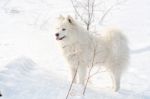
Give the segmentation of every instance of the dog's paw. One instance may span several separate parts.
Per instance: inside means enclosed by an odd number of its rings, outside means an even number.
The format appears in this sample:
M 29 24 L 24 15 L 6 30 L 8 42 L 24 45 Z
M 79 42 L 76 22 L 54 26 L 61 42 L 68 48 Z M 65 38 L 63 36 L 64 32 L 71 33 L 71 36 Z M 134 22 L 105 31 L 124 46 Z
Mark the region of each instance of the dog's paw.
M 112 86 L 112 88 L 111 88 L 113 92 L 116 92 L 120 89 L 119 86 Z

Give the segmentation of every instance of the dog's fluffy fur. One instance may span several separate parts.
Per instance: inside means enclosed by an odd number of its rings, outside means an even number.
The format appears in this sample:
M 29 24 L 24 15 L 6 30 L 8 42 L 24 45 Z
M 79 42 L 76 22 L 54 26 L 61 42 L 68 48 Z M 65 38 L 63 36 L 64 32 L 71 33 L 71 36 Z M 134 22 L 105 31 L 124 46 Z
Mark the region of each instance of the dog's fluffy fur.
M 125 36 L 119 30 L 112 28 L 107 28 L 105 32 L 101 33 L 101 37 L 97 37 L 92 35 L 82 27 L 70 16 L 65 17 L 61 16 L 58 18 L 59 22 L 56 28 L 56 38 L 60 44 L 63 51 L 63 53 L 69 64 L 72 77 L 74 77 L 74 76 L 77 66 L 79 66 L 77 74 L 78 74 L 78 77 L 79 83 L 84 84 L 85 82 L 88 66 L 89 68 L 92 64 L 101 66 L 105 66 L 110 73 L 112 78 L 113 86 L 113 90 L 116 91 L 120 88 L 120 79 L 123 72 L 126 68 L 128 61 L 129 56 L 128 51 L 127 41 Z

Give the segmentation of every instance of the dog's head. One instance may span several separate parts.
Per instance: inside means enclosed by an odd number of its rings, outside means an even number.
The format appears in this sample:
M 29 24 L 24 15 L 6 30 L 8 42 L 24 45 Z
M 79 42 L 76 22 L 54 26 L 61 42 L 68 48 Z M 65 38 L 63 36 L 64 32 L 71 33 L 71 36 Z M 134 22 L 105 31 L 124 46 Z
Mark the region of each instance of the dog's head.
M 71 16 L 64 17 L 60 15 L 58 19 L 58 23 L 56 27 L 56 31 L 55 34 L 56 40 L 60 41 L 59 42 L 71 39 L 71 35 L 72 37 L 73 35 L 74 30 L 73 32 L 74 29 L 73 29 L 75 26 L 75 22 Z

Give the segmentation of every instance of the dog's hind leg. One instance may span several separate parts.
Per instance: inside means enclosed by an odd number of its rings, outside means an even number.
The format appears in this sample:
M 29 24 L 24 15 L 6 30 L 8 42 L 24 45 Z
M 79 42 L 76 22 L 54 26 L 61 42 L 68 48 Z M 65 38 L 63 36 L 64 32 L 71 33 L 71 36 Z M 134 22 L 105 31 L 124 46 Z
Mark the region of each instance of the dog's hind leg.
M 119 72 L 114 71 L 110 71 L 111 78 L 112 80 L 112 86 L 113 84 L 112 88 L 114 92 L 115 90 L 115 92 L 119 90 L 120 88 L 120 76 L 121 76 Z

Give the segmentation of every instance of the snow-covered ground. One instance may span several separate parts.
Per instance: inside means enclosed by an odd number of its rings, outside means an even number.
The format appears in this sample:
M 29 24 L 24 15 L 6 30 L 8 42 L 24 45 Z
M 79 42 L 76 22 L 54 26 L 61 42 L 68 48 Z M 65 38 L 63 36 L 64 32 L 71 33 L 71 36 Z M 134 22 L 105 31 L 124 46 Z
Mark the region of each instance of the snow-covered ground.
M 67 78 L 68 76 L 68 72 L 67 65 L 58 49 L 57 44 L 54 37 L 53 32 L 54 19 L 60 14 L 71 14 L 73 10 L 69 0 L 0 0 L 0 89 L 3 95 L 2 99 L 65 99 L 70 83 Z M 89 86 L 85 95 L 86 96 L 82 96 L 78 95 L 79 91 L 75 96 L 68 97 L 71 99 L 150 99 L 150 81 L 149 77 L 150 73 L 150 69 L 148 68 L 150 63 L 150 28 L 149 30 L 150 22 L 150 14 L 148 13 L 150 10 L 150 0 L 129 0 L 121 6 L 119 10 L 113 11 L 111 15 L 109 15 L 106 21 L 106 25 L 116 25 L 120 27 L 124 32 L 127 36 L 129 40 L 129 44 L 131 51 L 131 58 L 128 70 L 123 76 L 121 83 L 121 88 L 119 92 L 115 93 L 108 90 L 110 85 L 109 76 L 105 73 L 101 73 L 94 77 L 92 82 Z M 74 84 L 73 89 L 76 90 L 81 90 L 80 86 Z

